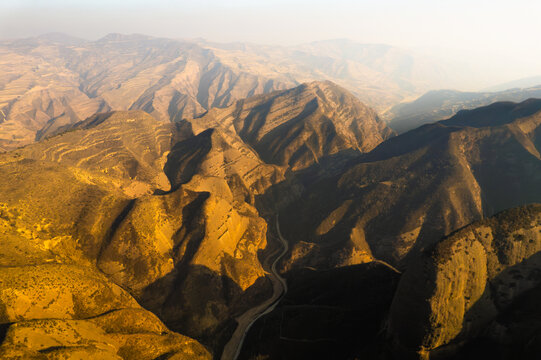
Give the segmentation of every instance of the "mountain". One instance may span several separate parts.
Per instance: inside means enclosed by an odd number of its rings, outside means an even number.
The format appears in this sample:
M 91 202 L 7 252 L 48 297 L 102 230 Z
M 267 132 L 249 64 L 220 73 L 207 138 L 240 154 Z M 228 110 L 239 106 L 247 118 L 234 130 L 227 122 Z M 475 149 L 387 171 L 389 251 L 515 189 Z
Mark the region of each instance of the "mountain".
M 9 266 L 2 258 L 0 289 L 2 289 L 0 321 L 2 325 L 3 341 L 0 347 L 0 356 L 5 359 L 26 358 L 96 358 L 119 359 L 127 358 L 152 359 L 162 356 L 186 359 L 211 359 L 210 353 L 195 340 L 171 331 L 152 313 L 141 308 L 133 297 L 121 288 L 107 280 L 103 275 L 87 266 L 76 264 L 55 263 L 54 254 L 46 254 L 59 249 L 60 239 L 53 239 L 40 244 L 25 244 L 26 249 L 43 255 L 53 255 L 39 264 L 29 265 L 23 256 L 15 266 L 12 256 Z M 2 207 L 2 227 L 5 231 L 6 217 L 13 213 Z
M 153 186 L 153 178 L 142 157 L 129 158 L 130 152 L 138 148 L 142 153 L 156 144 L 156 133 L 152 134 L 125 137 L 118 129 L 122 121 L 126 131 L 141 131 L 145 126 L 130 128 L 140 120 L 143 126 L 151 116 L 137 113 L 130 113 L 125 116 L 113 114 L 100 123 L 87 129 L 76 129 L 45 141 L 55 153 L 45 151 L 42 143 L 0 156 L 0 248 L 0 320 L 3 335 L 0 350 L 2 358 L 76 357 L 85 358 L 131 358 L 154 359 L 161 356 L 199 359 L 204 358 L 210 359 L 210 353 L 197 341 L 169 330 L 155 315 L 140 306 L 134 295 L 105 276 L 97 263 L 108 240 L 114 237 L 116 227 L 131 202 L 132 188 L 124 188 L 124 182 L 118 180 L 128 172 L 136 177 L 140 174 L 142 183 L 149 187 Z M 102 161 L 96 161 L 97 149 L 101 151 Z M 117 128 L 116 138 L 111 135 L 111 128 Z M 156 126 L 153 130 L 160 131 L 160 123 Z
M 191 121 L 195 132 L 212 127 L 222 127 L 237 135 L 247 144 L 256 150 L 265 162 L 283 166 L 288 166 L 293 170 L 303 169 L 319 161 L 319 159 L 349 149 L 362 153 L 370 151 L 381 142 L 393 135 L 392 131 L 381 121 L 373 110 L 362 103 L 346 90 L 330 82 L 311 82 L 292 89 L 240 100 L 226 109 L 213 109 L 203 116 Z
M 22 226 L 14 227 L 36 241 L 35 246 L 53 254 L 67 252 L 63 257 L 71 257 L 69 249 L 78 249 L 77 256 L 89 259 L 92 270 L 104 273 L 109 279 L 126 290 L 142 305 L 160 316 L 170 328 L 184 329 L 205 342 L 219 341 L 217 325 L 225 326 L 230 311 L 242 309 L 240 295 L 253 286 L 265 294 L 264 272 L 257 258 L 257 251 L 265 247 L 266 224 L 250 201 L 250 183 L 244 178 L 247 164 L 260 169 L 250 176 L 257 188 L 265 188 L 266 175 L 274 174 L 280 180 L 280 170 L 262 163 L 254 153 L 235 139 L 211 130 L 196 137 L 189 130 L 189 124 L 162 123 L 140 110 L 101 115 L 77 124 L 68 131 L 5 155 L 2 160 L 2 201 L 10 212 L 23 215 Z M 177 151 L 195 142 L 202 142 L 196 172 L 187 177 L 188 171 L 183 160 L 186 153 Z M 238 157 L 241 167 L 230 166 L 229 159 Z M 211 171 L 220 165 L 224 174 L 216 174 Z M 46 227 L 45 236 L 38 231 Z
M 296 84 L 290 80 L 284 82 L 241 71 L 235 72 L 223 64 L 212 52 L 193 43 L 136 35 L 111 34 L 103 38 L 92 42 L 63 37 L 59 35 L 0 42 L 0 60 L 3 65 L 0 70 L 0 146 L 7 149 L 33 142 L 37 134 L 46 134 L 61 126 L 81 121 L 96 113 L 112 110 L 144 110 L 159 120 L 170 121 L 200 114 L 214 106 L 226 106 L 236 99 L 277 89 Z
M 324 270 L 309 268 L 291 270 L 286 275 L 289 290 L 274 309 L 254 325 L 248 334 L 240 359 L 281 358 L 406 359 L 475 359 L 487 357 L 498 359 L 535 359 L 539 350 L 541 327 L 539 304 L 541 294 L 541 280 L 539 273 L 541 246 L 541 205 L 535 204 L 510 209 L 468 225 L 437 241 L 434 245 L 425 249 L 402 275 L 381 261 Z
M 412 102 L 399 104 L 392 107 L 388 112 L 384 114 L 384 118 L 388 121 L 389 126 L 399 133 L 408 131 L 422 125 L 451 117 L 461 110 L 466 110 L 488 105 L 495 102 L 502 101 L 507 101 L 520 102 L 532 98 L 541 98 L 541 85 L 529 88 L 511 89 L 495 92 L 464 92 L 452 90 L 434 90 L 427 93 Z
M 236 100 L 293 87 L 305 82 L 330 80 L 349 90 L 364 103 L 380 112 L 406 99 L 418 96 L 431 89 L 446 86 L 456 86 L 457 72 L 449 69 L 440 63 L 391 46 L 363 44 L 345 40 L 334 40 L 289 47 L 246 44 L 216 44 L 198 40 L 190 41 L 156 38 L 143 35 L 110 34 L 95 41 L 88 41 L 55 33 L 37 37 L 0 42 L 0 152 L 27 144 L 55 132 L 57 128 L 81 121 L 95 114 L 115 110 L 143 110 L 159 120 L 165 122 L 197 117 L 214 107 L 228 107 Z
M 30 335 L 39 333 L 54 319 L 67 318 L 78 323 L 53 323 L 60 333 L 68 326 L 91 326 L 101 349 L 108 340 L 100 337 L 107 325 L 82 322 L 113 310 L 135 307 L 154 319 L 153 330 L 159 328 L 165 337 L 156 341 L 157 352 L 191 351 L 208 356 L 208 352 L 195 339 L 217 356 L 237 326 L 237 317 L 267 298 L 274 289 L 267 275 L 274 252 L 268 244 L 267 224 L 277 204 L 286 204 L 298 197 L 300 187 L 293 173 L 347 151 L 347 159 L 372 148 L 392 134 L 375 113 L 343 89 L 331 83 L 311 83 L 289 90 L 248 98 L 223 109 L 214 109 L 199 118 L 165 123 L 140 110 L 106 112 L 94 115 L 83 121 L 58 127 L 37 142 L 0 155 L 0 201 L 2 205 L 1 256 L 6 265 L 46 279 L 47 288 L 29 287 L 33 280 L 24 276 L 14 280 L 26 289 L 27 297 L 47 298 L 60 283 L 76 284 L 67 297 L 77 298 L 77 304 L 57 308 L 32 311 L 45 320 L 26 330 Z M 0 300 L 0 309 L 18 308 L 16 293 Z M 126 320 L 124 332 L 146 332 L 130 319 Z M 128 359 L 130 351 L 117 344 L 111 352 Z M 96 297 L 97 303 L 78 304 L 86 297 Z M 18 347 L 21 339 L 15 335 L 8 347 Z M 312 139 L 312 147 L 308 153 L 304 146 L 305 139 Z M 102 296 L 92 288 L 112 289 Z M 9 314 L 3 325 L 19 319 Z M 11 283 L 4 283 L 0 289 L 10 289 Z M 93 312 L 77 312 L 88 306 Z M 290 157 L 291 153 L 305 156 Z M 116 302 L 113 295 L 122 297 Z
M 498 103 L 474 110 L 461 112 L 449 120 L 424 126 L 385 141 L 369 153 L 353 159 L 326 175 L 315 177 L 310 173 L 299 180 L 305 186 L 298 199 L 283 210 L 282 232 L 291 242 L 289 252 L 282 264 L 282 270 L 286 271 L 302 267 L 329 268 L 372 261 L 377 258 L 399 267 L 405 267 L 425 248 L 443 236 L 474 221 L 511 207 L 541 201 L 541 193 L 538 185 L 541 178 L 541 100 L 529 100 L 522 103 Z
M 447 80 L 444 69 L 393 47 L 336 40 L 289 47 L 178 41 L 138 35 L 112 34 L 93 42 L 56 34 L 0 43 L 0 139 L 0 254 L 0 358 L 225 358 L 237 353 L 244 359 L 277 358 L 471 358 L 537 354 L 540 336 L 537 305 L 541 291 L 538 269 L 540 205 L 525 205 L 541 201 L 541 100 L 532 98 L 518 103 L 506 101 L 466 110 L 460 108 L 490 101 L 500 94 L 436 92 L 419 99 L 414 107 L 431 114 L 451 111 L 448 119 L 423 125 L 398 136 L 376 112 Z M 520 98 L 540 90 L 533 88 L 506 92 Z
M 210 49 L 225 63 L 234 68 L 251 69 L 267 76 L 281 74 L 301 82 L 330 80 L 349 90 L 362 101 L 380 112 L 405 99 L 417 96 L 430 89 L 440 88 L 445 84 L 450 87 L 465 87 L 476 76 L 462 68 L 458 71 L 452 65 L 410 51 L 383 44 L 365 44 L 345 39 L 333 39 L 292 46 L 273 46 L 241 43 L 221 44 L 202 41 L 197 42 L 202 46 Z
M 540 301 L 541 279 L 539 275 L 541 243 L 541 205 L 533 205 L 504 211 L 493 217 L 476 222 L 448 236 L 431 249 L 427 249 L 417 261 L 402 275 L 391 309 L 388 332 L 392 338 L 395 349 L 402 356 L 417 354 L 417 358 L 473 358 L 479 354 L 500 359 L 523 359 L 534 358 L 539 350 L 541 327 L 539 320 L 539 310 L 529 305 Z

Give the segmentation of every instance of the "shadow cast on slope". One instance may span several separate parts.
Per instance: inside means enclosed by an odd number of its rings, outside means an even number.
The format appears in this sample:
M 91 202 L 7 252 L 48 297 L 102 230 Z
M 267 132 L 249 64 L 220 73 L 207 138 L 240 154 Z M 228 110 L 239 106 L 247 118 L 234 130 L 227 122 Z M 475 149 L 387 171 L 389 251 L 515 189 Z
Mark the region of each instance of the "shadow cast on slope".
M 254 359 L 264 357 L 275 359 L 349 359 L 369 353 L 382 327 L 400 275 L 381 263 L 368 263 L 334 269 L 317 271 L 305 269 L 289 272 L 287 278 L 290 290 L 280 302 L 277 308 L 254 324 L 248 334 L 239 359 Z
M 249 308 L 267 299 L 273 291 L 268 279 L 262 277 L 244 291 L 230 278 L 201 265 L 186 265 L 182 270 L 176 269 L 145 288 L 140 299 L 141 305 L 153 312 L 172 330 L 194 338 L 212 350 L 215 356 L 218 356 L 236 328 L 237 324 L 234 318 Z

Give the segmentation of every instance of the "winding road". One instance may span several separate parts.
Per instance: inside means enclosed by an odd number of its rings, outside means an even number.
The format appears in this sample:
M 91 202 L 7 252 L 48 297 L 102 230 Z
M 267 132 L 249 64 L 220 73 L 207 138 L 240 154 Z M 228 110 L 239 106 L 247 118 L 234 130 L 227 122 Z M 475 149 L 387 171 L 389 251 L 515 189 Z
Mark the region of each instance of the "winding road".
M 280 231 L 278 215 L 276 217 L 276 229 L 278 237 L 283 246 L 283 249 L 272 263 L 270 270 L 269 277 L 273 285 L 273 294 L 269 299 L 257 306 L 251 308 L 235 319 L 238 325 L 229 342 L 226 344 L 222 353 L 221 360 L 236 360 L 239 355 L 245 338 L 252 325 L 261 317 L 273 311 L 281 299 L 287 292 L 287 284 L 284 278 L 280 276 L 276 269 L 276 265 L 280 260 L 288 251 L 288 243 L 283 237 Z M 270 258 L 274 253 L 268 256 Z

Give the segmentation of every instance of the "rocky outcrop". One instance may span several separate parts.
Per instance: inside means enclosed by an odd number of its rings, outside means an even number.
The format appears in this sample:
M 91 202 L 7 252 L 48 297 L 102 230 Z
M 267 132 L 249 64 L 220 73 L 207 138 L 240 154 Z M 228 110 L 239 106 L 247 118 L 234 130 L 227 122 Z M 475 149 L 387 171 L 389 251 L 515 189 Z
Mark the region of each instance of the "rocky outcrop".
M 402 277 L 391 308 L 388 332 L 398 353 L 415 354 L 420 358 L 450 357 L 463 345 L 481 335 L 488 336 L 487 328 L 496 329 L 490 336 L 500 341 L 507 330 L 504 325 L 495 326 L 494 321 L 530 290 L 541 285 L 540 267 L 541 263 L 541 205 L 532 205 L 505 211 L 493 217 L 472 224 L 445 238 L 432 249 L 427 251 L 411 265 Z

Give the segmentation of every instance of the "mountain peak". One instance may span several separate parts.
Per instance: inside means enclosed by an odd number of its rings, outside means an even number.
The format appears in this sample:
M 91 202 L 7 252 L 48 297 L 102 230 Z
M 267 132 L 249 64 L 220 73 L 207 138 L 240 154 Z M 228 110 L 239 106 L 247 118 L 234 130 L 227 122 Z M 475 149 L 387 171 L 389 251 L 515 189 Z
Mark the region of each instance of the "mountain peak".
M 348 150 L 367 152 L 394 134 L 377 116 L 374 110 L 365 105 L 346 90 L 330 81 L 315 81 L 302 84 L 289 90 L 277 91 L 267 95 L 260 95 L 238 101 L 226 109 L 214 109 L 203 117 L 191 120 L 196 132 L 213 127 L 228 129 L 238 134 L 240 138 L 254 148 L 265 162 L 280 165 L 288 165 L 297 170 L 318 162 L 320 158 Z

